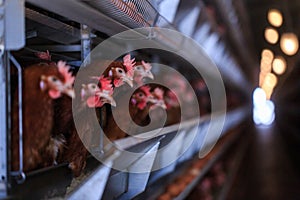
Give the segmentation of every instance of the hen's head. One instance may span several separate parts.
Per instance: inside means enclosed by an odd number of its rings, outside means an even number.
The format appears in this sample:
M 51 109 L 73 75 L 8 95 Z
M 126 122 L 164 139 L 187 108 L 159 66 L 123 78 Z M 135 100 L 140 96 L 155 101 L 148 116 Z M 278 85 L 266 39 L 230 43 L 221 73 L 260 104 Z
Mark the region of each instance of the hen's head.
M 113 94 L 113 88 L 110 80 L 102 76 L 100 77 L 93 77 L 91 78 L 96 79 L 100 82 L 98 84 L 94 83 L 90 83 L 86 85 L 84 84 L 82 85 L 81 94 L 82 101 L 85 101 L 88 107 L 101 107 L 106 103 L 113 105 L 111 106 L 116 106 L 116 103 L 112 96 Z
M 131 103 L 137 107 L 137 108 L 141 110 L 145 109 L 146 106 L 150 99 L 154 98 L 153 97 L 150 91 L 152 89 L 148 86 L 143 86 L 136 90 L 131 99 Z
M 62 96 L 62 94 L 65 94 L 71 97 L 71 98 L 75 98 L 75 93 L 73 88 L 74 78 L 71 72 L 69 72 L 70 66 L 66 65 L 66 63 L 62 61 L 59 61 L 57 65 L 58 70 L 58 74 L 46 75 L 41 75 L 40 82 L 40 87 L 42 91 L 47 91 L 49 95 L 52 99 L 56 99 Z
M 133 87 L 133 79 L 134 71 L 133 67 L 135 64 L 135 59 L 131 59 L 130 53 L 123 58 L 123 63 L 117 62 L 112 63 L 110 66 L 111 67 L 109 71 L 108 76 L 112 78 L 113 79 L 113 83 L 115 87 L 119 87 L 126 83 L 132 87 Z
M 151 110 L 152 109 L 159 107 L 166 109 L 166 106 L 163 99 L 163 95 L 164 91 L 159 88 L 157 88 L 152 92 L 151 93 L 151 88 L 148 86 L 142 86 L 134 93 L 131 99 L 132 104 L 136 105 L 140 110 L 144 110 L 147 105 L 149 105 Z
M 173 107 L 177 107 L 181 105 L 180 104 L 178 100 L 177 96 L 173 91 L 169 90 L 170 91 L 167 91 L 165 96 L 165 100 L 167 107 L 167 109 L 169 109 Z
M 164 109 L 167 109 L 167 107 L 164 100 L 164 90 L 160 89 L 162 88 L 157 87 L 153 90 L 152 94 L 153 98 L 152 101 L 153 102 L 149 101 L 154 104 L 151 107 L 151 109 L 156 109 L 154 108 L 160 107 Z
M 150 64 L 143 61 L 142 60 L 141 65 L 138 65 L 134 66 L 134 81 L 139 85 L 141 85 L 143 83 L 143 79 L 146 78 L 154 79 L 154 77 L 151 71 L 152 67 Z

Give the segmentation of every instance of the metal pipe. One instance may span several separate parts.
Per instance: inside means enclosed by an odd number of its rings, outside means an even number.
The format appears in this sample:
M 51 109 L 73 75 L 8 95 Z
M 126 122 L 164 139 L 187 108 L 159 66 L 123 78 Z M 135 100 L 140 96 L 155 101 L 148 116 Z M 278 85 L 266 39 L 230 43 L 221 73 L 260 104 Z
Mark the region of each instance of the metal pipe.
M 26 177 L 23 171 L 23 111 L 22 107 L 23 103 L 22 102 L 23 98 L 22 91 L 23 91 L 22 86 L 22 69 L 20 65 L 14 57 L 9 53 L 9 58 L 18 70 L 18 102 L 19 108 L 18 106 L 19 122 L 19 169 L 17 172 L 17 173 L 12 172 L 13 177 L 14 176 L 17 176 L 17 183 L 21 184 L 22 183 L 25 181 Z
M 89 55 L 91 50 L 91 37 L 90 28 L 86 25 L 82 24 L 81 27 L 81 58 L 83 63 L 84 61 L 83 66 L 89 65 L 88 64 L 90 63 L 90 59 Z
M 5 59 L 4 42 L 1 37 L 0 40 L 0 108 L 1 106 L 0 120 L 1 124 L 0 129 L 0 199 L 5 198 L 7 197 L 8 191 L 8 174 L 7 176 L 8 169 L 8 156 L 7 152 L 8 146 L 8 135 L 9 125 L 7 120 L 9 120 L 7 116 L 8 116 L 7 107 L 8 109 L 7 102 L 7 70 L 4 65 L 5 65 Z

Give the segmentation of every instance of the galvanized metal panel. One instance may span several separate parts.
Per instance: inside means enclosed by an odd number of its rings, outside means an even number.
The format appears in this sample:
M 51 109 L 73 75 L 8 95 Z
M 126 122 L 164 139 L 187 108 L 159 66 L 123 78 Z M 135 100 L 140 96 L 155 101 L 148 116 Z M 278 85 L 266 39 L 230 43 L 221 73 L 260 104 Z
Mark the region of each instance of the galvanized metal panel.
M 5 3 L 5 27 L 4 27 L 6 38 L 5 36 L 6 50 L 17 50 L 21 48 L 25 45 L 25 23 L 24 4 L 24 0 L 6 0 Z
M 108 177 L 109 174 L 111 169 L 112 163 L 112 161 L 108 163 L 106 163 L 106 166 L 103 165 L 96 169 L 94 173 L 90 175 L 90 177 L 85 182 L 80 185 L 78 189 L 69 195 L 66 199 L 70 200 L 85 199 L 93 200 L 97 200 L 101 199 Z
M 162 169 L 158 171 L 155 171 L 151 174 L 150 181 L 152 183 L 160 178 L 165 175 L 170 173 L 175 169 L 176 165 L 176 161 L 178 158 L 180 150 L 183 144 L 183 139 L 185 134 L 179 134 L 181 133 L 177 134 L 175 138 L 172 137 L 172 140 L 165 145 L 164 143 L 165 139 L 161 140 L 161 145 L 163 149 L 160 149 L 156 157 L 153 166 L 153 170 Z
M 105 15 L 88 5 L 81 1 L 67 0 L 54 0 L 50 1 L 40 0 L 27 0 L 28 2 L 34 4 L 32 5 L 38 6 L 42 8 L 61 15 L 65 17 L 80 23 L 85 24 L 92 28 L 105 33 L 111 35 L 118 33 L 122 31 L 128 30 L 128 27 L 127 27 Z
M 0 110 L 1 108 L 0 117 L 0 198 L 2 198 L 6 197 L 7 193 L 8 171 L 8 162 L 7 151 L 8 147 L 7 143 L 8 139 L 8 133 L 9 129 L 8 122 L 9 119 L 8 114 L 8 104 L 7 99 L 8 101 L 7 84 L 7 69 L 8 69 L 5 65 L 5 53 L 4 56 L 0 58 Z
M 158 142 L 155 146 L 142 157 L 132 165 L 129 167 L 128 171 L 130 172 L 128 178 L 128 188 L 126 192 L 118 199 L 123 200 L 131 199 L 144 191 L 147 185 L 150 175 L 154 160 L 156 156 L 157 152 L 160 142 Z M 134 172 L 144 171 L 144 173 L 136 173 Z

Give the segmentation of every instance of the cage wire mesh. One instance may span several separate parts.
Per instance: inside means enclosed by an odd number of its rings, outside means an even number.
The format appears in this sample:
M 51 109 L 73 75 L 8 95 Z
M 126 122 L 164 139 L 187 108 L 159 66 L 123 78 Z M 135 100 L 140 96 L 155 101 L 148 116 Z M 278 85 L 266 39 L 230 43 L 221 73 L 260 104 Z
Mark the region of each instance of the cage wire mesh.
M 164 25 L 163 27 L 175 29 L 168 21 L 161 16 L 149 1 L 145 0 L 80 0 L 82 1 L 103 13 L 130 28 L 152 27 L 159 26 L 160 23 Z M 159 20 L 159 24 L 157 23 Z

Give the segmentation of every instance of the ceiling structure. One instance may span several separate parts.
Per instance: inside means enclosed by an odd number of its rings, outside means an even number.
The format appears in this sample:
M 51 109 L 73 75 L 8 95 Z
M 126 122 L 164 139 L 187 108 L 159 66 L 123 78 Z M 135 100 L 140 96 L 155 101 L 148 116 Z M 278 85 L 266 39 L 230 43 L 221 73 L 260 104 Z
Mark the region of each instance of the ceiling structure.
M 299 109 L 300 104 L 299 99 L 300 81 L 299 77 L 300 65 L 300 56 L 299 49 L 296 54 L 291 56 L 284 54 L 280 47 L 280 39 L 284 33 L 293 33 L 297 36 L 299 42 L 300 34 L 300 0 L 243 0 L 244 4 L 247 10 L 246 14 L 248 17 L 251 30 L 252 40 L 253 38 L 256 58 L 255 58 L 258 63 L 258 67 L 260 64 L 261 54 L 264 48 L 272 51 L 275 56 L 281 56 L 287 61 L 287 69 L 285 73 L 277 76 L 278 79 L 277 84 L 271 97 L 275 104 L 276 119 L 278 127 L 283 130 L 289 141 L 292 141 L 298 145 L 300 140 L 299 135 L 299 118 L 300 114 Z M 283 24 L 279 27 L 273 27 L 268 21 L 267 14 L 270 9 L 276 9 L 280 11 L 283 17 Z M 264 37 L 264 33 L 265 29 L 271 27 L 278 31 L 279 35 L 279 39 L 275 44 L 271 44 L 266 41 Z M 259 66 L 256 71 L 258 80 L 259 76 Z M 258 87 L 258 82 L 255 83 Z
M 199 1 L 198 4 L 193 1 L 169 1 L 165 0 L 164 2 L 170 2 L 166 9 L 170 15 L 171 5 L 179 8 L 174 8 L 175 12 L 180 11 L 175 17 L 174 23 L 181 21 L 180 14 L 185 13 L 184 18 L 188 18 L 184 11 L 193 9 L 195 6 L 202 7 L 204 2 L 206 16 L 204 17 L 198 13 L 200 19 L 204 18 L 209 21 L 215 21 L 209 18 L 214 18 L 216 22 L 211 22 L 211 26 L 224 40 L 230 51 L 232 51 L 233 55 L 238 62 L 241 69 L 247 78 L 252 82 L 254 87 L 258 85 L 259 69 L 261 53 L 265 47 L 273 51 L 275 55 L 281 55 L 287 60 L 288 66 L 288 71 L 280 77 L 279 86 L 284 82 L 284 80 L 292 70 L 295 64 L 299 59 L 299 53 L 293 56 L 287 56 L 282 53 L 279 46 L 279 41 L 275 44 L 269 44 L 264 37 L 264 32 L 265 28 L 272 27 L 267 20 L 267 14 L 268 10 L 274 8 L 281 11 L 284 18 L 282 26 L 275 29 L 279 32 L 279 36 L 285 32 L 295 32 L 299 37 L 300 33 L 300 24 L 297 19 L 300 19 L 300 0 L 294 0 L 283 1 L 275 0 L 207 0 Z M 101 29 L 107 34 L 111 34 L 122 31 L 125 27 L 120 23 L 107 21 L 107 17 L 100 13 L 95 11 L 92 20 L 89 21 L 91 12 L 90 8 L 84 5 L 86 12 L 75 13 L 72 9 L 82 8 L 82 3 L 87 1 L 79 1 L 71 6 L 64 1 L 70 12 L 60 12 L 62 2 L 47 4 L 45 1 L 37 0 L 28 0 L 28 2 L 54 12 L 62 13 L 71 19 L 82 23 L 87 24 L 95 29 Z M 193 31 L 197 31 L 198 25 L 193 24 Z M 30 9 L 26 9 L 26 15 L 31 14 Z M 80 39 L 80 37 L 73 37 L 69 39 Z M 157 9 L 163 14 L 164 9 Z M 38 18 L 34 17 L 28 20 L 35 20 Z M 99 20 L 94 20 L 95 16 L 99 18 Z M 106 29 L 107 25 L 111 29 Z M 39 30 L 39 34 L 44 33 Z M 150 5 L 146 8 L 152 8 Z M 174 21 L 169 19 L 170 23 Z M 195 3 L 191 7 L 190 4 Z M 202 23 L 203 21 L 197 20 Z M 168 15 L 162 15 L 167 17 Z M 80 27 L 78 27 L 77 33 Z
M 287 72 L 279 77 L 278 88 L 282 88 L 286 79 L 296 66 L 299 60 L 300 56 L 299 52 L 292 56 L 288 56 L 284 54 L 280 48 L 279 41 L 275 44 L 271 44 L 266 41 L 264 37 L 264 30 L 267 28 L 272 27 L 279 32 L 279 40 L 283 33 L 292 32 L 296 34 L 299 39 L 300 35 L 300 21 L 299 23 L 300 15 L 300 0 L 290 0 L 286 1 L 274 0 L 243 0 L 244 4 L 246 8 L 250 26 L 251 28 L 251 33 L 254 44 L 255 53 L 256 57 L 256 61 L 259 62 L 261 57 L 261 53 L 263 49 L 270 49 L 275 55 L 279 56 L 283 56 L 287 61 Z M 267 18 L 267 14 L 270 9 L 277 9 L 282 13 L 283 17 L 283 24 L 279 27 L 274 27 L 268 22 Z

